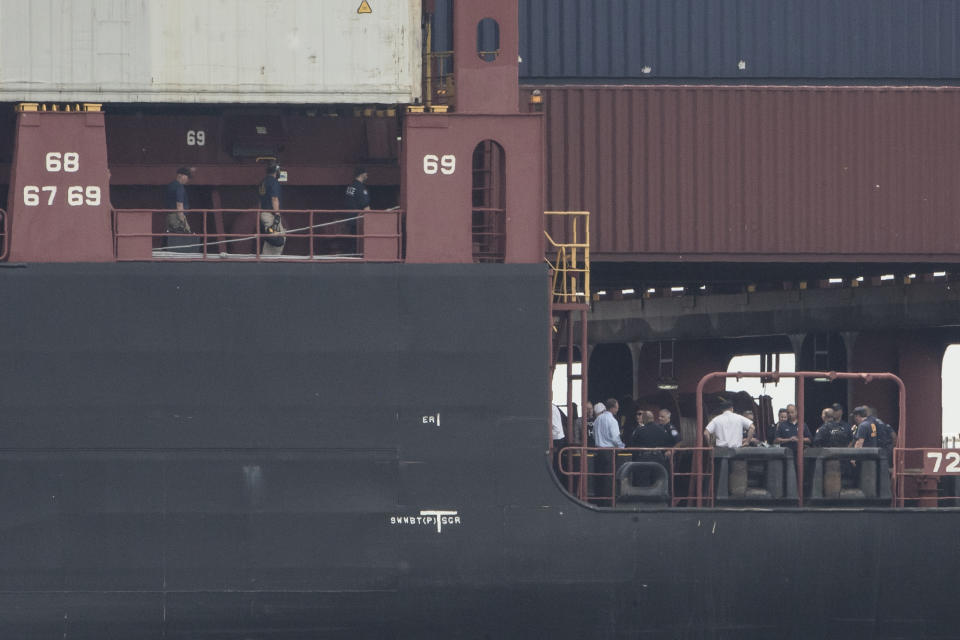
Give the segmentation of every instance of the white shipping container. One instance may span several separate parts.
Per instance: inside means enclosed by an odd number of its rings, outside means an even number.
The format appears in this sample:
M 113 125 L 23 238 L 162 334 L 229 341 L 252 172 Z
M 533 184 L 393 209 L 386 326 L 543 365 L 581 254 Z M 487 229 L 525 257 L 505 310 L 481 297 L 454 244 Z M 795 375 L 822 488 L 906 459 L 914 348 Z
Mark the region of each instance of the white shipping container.
M 0 101 L 61 102 L 282 103 L 410 103 L 421 96 L 421 0 L 367 0 L 371 13 L 358 13 L 362 0 L 0 0 Z

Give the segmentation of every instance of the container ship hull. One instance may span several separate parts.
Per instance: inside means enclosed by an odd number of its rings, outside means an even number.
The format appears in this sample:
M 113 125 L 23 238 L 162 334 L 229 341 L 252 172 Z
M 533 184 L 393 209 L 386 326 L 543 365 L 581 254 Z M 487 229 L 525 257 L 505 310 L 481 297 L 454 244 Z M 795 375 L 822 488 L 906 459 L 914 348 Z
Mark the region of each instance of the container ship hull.
M 235 264 L 8 264 L 0 281 L 7 304 L 1 313 L 3 425 L 0 508 L 4 544 L 0 564 L 0 633 L 5 637 L 64 638 L 573 637 L 800 637 L 811 632 L 831 637 L 953 637 L 960 617 L 949 595 L 959 568 L 955 510 L 832 509 L 602 511 L 578 502 L 563 491 L 550 469 L 546 428 L 549 301 L 547 271 L 539 265 L 240 265 Z

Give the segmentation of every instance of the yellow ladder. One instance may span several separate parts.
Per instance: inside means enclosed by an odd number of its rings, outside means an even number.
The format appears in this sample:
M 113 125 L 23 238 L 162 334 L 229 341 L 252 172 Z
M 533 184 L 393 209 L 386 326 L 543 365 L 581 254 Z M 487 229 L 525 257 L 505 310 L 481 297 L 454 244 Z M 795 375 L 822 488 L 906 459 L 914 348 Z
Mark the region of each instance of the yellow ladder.
M 545 211 L 546 223 L 545 236 L 556 256 L 555 260 L 545 259 L 552 271 L 552 288 L 554 303 L 567 304 L 581 304 L 588 305 L 590 301 L 590 248 L 589 225 L 590 211 Z M 555 240 L 549 230 L 560 226 L 568 241 L 562 242 Z

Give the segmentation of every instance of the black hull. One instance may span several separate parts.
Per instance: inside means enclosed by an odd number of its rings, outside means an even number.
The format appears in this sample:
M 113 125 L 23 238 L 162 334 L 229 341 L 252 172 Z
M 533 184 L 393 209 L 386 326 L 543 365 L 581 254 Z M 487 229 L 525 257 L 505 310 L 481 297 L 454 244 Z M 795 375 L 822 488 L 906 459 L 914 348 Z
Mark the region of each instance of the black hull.
M 547 465 L 548 317 L 547 275 L 541 265 L 450 265 L 114 264 L 106 265 L 34 265 L 0 270 L 0 404 L 0 638 L 108 638 L 737 637 L 958 637 L 960 609 L 952 604 L 959 569 L 958 511 L 833 510 L 604 512 L 579 505 L 562 492 Z M 439 531 L 420 510 L 456 511 Z

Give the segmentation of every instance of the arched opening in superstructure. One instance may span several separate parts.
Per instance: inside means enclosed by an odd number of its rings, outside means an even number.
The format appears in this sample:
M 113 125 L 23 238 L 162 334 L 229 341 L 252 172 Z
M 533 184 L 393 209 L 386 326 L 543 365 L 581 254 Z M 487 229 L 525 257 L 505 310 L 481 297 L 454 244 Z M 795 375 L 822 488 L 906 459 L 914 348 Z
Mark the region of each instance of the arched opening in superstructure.
M 477 29 L 477 43 L 476 47 L 478 56 L 485 62 L 492 62 L 496 60 L 500 54 L 500 32 L 499 23 L 495 20 L 491 18 L 485 18 L 478 22 Z
M 941 366 L 942 404 L 941 436 L 944 447 L 956 447 L 960 441 L 960 395 L 955 392 L 960 384 L 960 344 L 950 344 L 945 348 Z
M 472 161 L 472 253 L 474 262 L 483 263 L 503 263 L 506 255 L 506 191 L 505 152 L 500 144 L 492 140 L 483 140 L 474 149 Z
M 632 398 L 633 377 L 631 352 L 625 343 L 597 344 L 590 356 L 588 366 L 588 397 L 593 401 L 605 401 L 609 398 L 616 398 L 620 403 Z
M 754 419 L 758 435 L 762 440 L 767 440 L 777 424 L 778 410 L 796 402 L 796 383 L 794 379 L 777 379 L 772 376 L 767 378 L 727 378 L 725 382 L 725 391 L 733 393 L 746 392 L 756 403 Z M 796 371 L 794 354 L 790 352 L 764 353 L 756 353 L 736 355 L 731 358 L 727 367 L 727 372 L 758 372 L 775 370 L 781 372 L 792 372 Z

